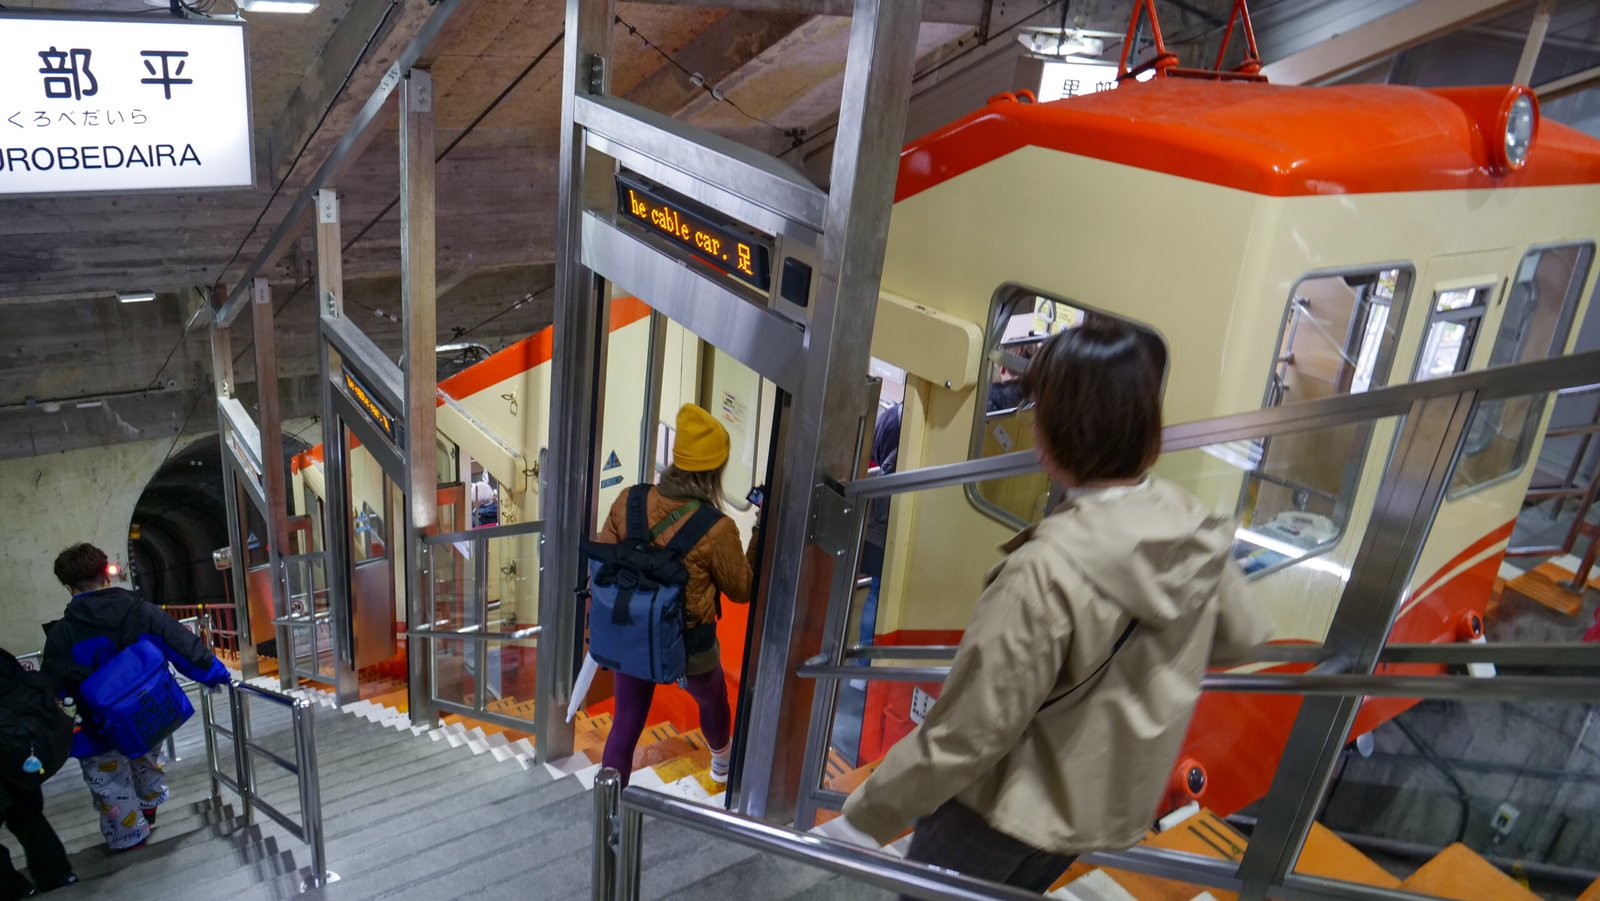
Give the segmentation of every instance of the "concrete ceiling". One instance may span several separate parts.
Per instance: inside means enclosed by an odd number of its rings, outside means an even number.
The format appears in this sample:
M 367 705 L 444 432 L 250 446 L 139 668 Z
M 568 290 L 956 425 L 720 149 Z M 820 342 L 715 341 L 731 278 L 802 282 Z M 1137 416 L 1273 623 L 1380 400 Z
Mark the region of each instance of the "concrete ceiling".
M 204 318 L 183 337 L 200 304 L 200 289 L 238 279 L 395 57 L 433 10 L 427 0 L 326 0 L 309 16 L 248 17 L 259 188 L 253 191 L 0 200 L 0 353 L 0 458 L 209 430 L 215 417 L 205 399 L 211 361 Z M 564 0 L 465 0 L 432 61 L 440 151 L 493 106 L 438 166 L 439 325 L 441 342 L 471 329 L 467 338 L 497 349 L 549 323 L 561 84 L 559 44 L 497 103 L 510 84 L 560 36 Z M 619 4 L 613 92 L 795 162 L 825 182 L 827 125 L 838 108 L 849 21 L 826 13 L 849 6 L 841 0 L 692 0 Z M 398 278 L 397 133 L 392 114 L 340 181 L 349 308 L 380 345 L 397 353 Z M 1010 29 L 1021 24 L 1058 25 L 1061 6 L 1052 0 L 928 0 L 917 63 L 919 93 L 1015 45 Z M 290 417 L 315 412 L 314 311 L 306 289 L 314 254 L 304 237 L 268 273 L 276 286 L 285 411 Z M 1230 0 L 1160 0 L 1163 25 L 1191 60 L 1213 53 Z M 1074 0 L 1069 17 L 1078 27 L 1123 32 L 1130 0 Z M 7 0 L 10 8 L 128 11 L 144 8 L 144 0 Z M 111 295 L 130 288 L 160 291 L 155 303 L 121 306 Z M 1562 20 L 1562 39 L 1593 40 L 1593 32 Z M 685 73 L 698 73 L 732 102 L 716 101 Z M 240 317 L 233 347 L 247 351 L 249 317 Z M 241 385 L 252 382 L 249 354 L 239 361 Z M 218 0 L 216 12 L 231 12 L 231 0 Z M 65 401 L 52 413 L 40 405 Z

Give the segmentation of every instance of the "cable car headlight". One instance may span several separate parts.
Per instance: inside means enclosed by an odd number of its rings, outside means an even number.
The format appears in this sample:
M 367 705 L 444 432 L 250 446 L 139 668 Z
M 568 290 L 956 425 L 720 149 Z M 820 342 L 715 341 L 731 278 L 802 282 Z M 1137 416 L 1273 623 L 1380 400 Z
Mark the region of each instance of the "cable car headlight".
M 1503 139 L 1501 150 L 1501 164 L 1505 169 L 1518 170 L 1525 165 L 1537 131 L 1539 116 L 1536 99 L 1532 92 L 1524 88 L 1518 87 L 1509 93 L 1502 105 L 1499 118 Z

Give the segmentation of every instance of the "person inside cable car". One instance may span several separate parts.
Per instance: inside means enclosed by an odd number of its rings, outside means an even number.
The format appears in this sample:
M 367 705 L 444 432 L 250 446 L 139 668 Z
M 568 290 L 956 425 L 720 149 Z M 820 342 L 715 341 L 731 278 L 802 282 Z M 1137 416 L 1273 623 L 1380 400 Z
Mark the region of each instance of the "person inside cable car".
M 682 563 L 689 573 L 684 593 L 684 644 L 688 659 L 680 685 L 693 697 L 699 709 L 701 729 L 712 752 L 710 774 L 718 782 L 727 782 L 731 757 L 732 716 L 716 627 L 722 597 L 739 604 L 750 603 L 757 534 L 753 532 L 747 547 L 741 549 L 739 527 L 724 514 L 683 554 Z M 703 505 L 721 511 L 724 505 L 722 481 L 730 450 L 730 436 L 722 423 L 701 407 L 686 403 L 678 412 L 672 460 L 655 485 L 648 487 L 644 515 L 654 544 L 665 547 L 695 518 L 688 515 Z M 616 707 L 614 721 L 603 752 L 603 765 L 618 772 L 625 786 L 633 769 L 633 756 L 654 696 L 657 683 L 614 670 Z M 628 502 L 632 489 L 617 496 L 596 542 L 616 544 L 629 534 Z
M 827 833 L 863 844 L 891 842 L 915 823 L 909 858 L 1039 892 L 1048 890 L 1078 854 L 1132 846 L 1143 838 L 1161 801 L 1209 665 L 1243 661 L 1268 631 L 1230 554 L 1234 527 L 1176 485 L 1149 473 L 1161 448 L 1161 365 L 1135 330 L 1104 318 L 1045 340 L 1020 379 L 1023 396 L 1033 407 L 1036 448 L 1045 470 L 1066 494 L 1056 510 L 1003 545 L 1008 557 L 991 571 L 938 700 L 921 724 L 891 748 L 879 767 L 850 797 Z

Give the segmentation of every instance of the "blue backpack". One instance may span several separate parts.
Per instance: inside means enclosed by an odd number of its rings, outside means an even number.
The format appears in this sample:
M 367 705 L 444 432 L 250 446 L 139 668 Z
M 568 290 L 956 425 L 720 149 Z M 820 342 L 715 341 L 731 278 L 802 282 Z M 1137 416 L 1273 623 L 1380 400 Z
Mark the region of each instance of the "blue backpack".
M 631 487 L 627 500 L 627 534 L 617 544 L 583 541 L 589 579 L 589 653 L 600 665 L 632 677 L 660 684 L 673 682 L 684 676 L 687 663 L 685 591 L 689 575 L 682 558 L 710 531 L 723 514 L 695 500 L 681 506 L 652 529 L 647 523 L 648 484 Z M 654 540 L 687 515 L 688 520 L 666 546 L 656 546 Z
M 143 757 L 157 747 L 195 713 L 192 704 L 170 671 L 165 655 L 149 638 L 140 637 L 99 667 L 81 683 L 79 700 L 86 710 L 90 722 L 119 752 L 130 758 Z

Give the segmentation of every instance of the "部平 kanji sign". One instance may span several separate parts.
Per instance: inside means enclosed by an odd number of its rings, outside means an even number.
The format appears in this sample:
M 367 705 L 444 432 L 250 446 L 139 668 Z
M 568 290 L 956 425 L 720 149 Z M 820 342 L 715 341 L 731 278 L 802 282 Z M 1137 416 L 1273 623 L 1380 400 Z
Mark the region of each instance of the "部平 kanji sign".
M 0 13 L 0 195 L 247 187 L 254 184 L 249 97 L 243 23 L 236 21 L 194 21 L 145 16 L 110 21 Z

